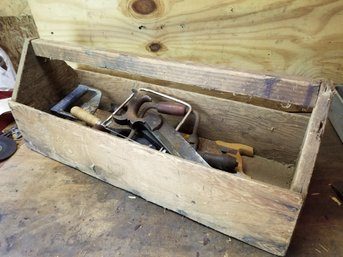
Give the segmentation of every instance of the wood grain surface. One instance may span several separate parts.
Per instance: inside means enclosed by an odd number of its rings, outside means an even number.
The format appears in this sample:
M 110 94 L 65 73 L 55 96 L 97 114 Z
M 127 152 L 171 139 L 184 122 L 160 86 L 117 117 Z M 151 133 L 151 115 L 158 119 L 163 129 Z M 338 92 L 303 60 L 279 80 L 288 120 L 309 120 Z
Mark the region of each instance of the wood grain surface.
M 2 17 L 7 16 L 12 16 L 16 17 L 21 16 L 31 15 L 31 13 L 29 5 L 27 0 L 1 0 L 0 16 Z
M 50 108 L 70 92 L 70 90 L 78 84 L 77 73 L 63 61 L 53 60 L 52 61 L 42 58 L 37 58 L 35 55 L 29 40 L 25 40 L 18 70 L 15 88 L 13 94 L 13 99 L 38 109 L 46 111 L 50 111 Z
M 320 81 L 295 77 L 283 77 L 235 71 L 224 67 L 215 67 L 207 65 L 201 65 L 194 63 L 189 63 L 163 60 L 156 58 L 148 58 L 121 52 L 110 52 L 105 49 L 86 48 L 75 44 L 56 42 L 40 39 L 32 40 L 32 46 L 37 56 L 66 61 L 98 67 L 153 79 L 160 81 L 166 81 L 170 83 L 176 83 L 188 86 L 192 86 L 210 91 L 215 91 L 265 99 L 283 103 L 285 105 L 297 105 L 305 108 L 310 108 L 314 107 L 319 89 Z
M 79 44 L 129 52 L 136 54 L 215 64 L 222 64 L 241 70 L 305 76 L 313 78 L 328 78 L 342 83 L 343 41 L 343 2 L 339 0 L 279 0 L 275 1 L 263 0 L 258 1 L 248 0 L 239 1 L 227 0 L 214 1 L 200 0 L 177 1 L 173 0 L 150 0 L 60 1 L 52 1 L 28 0 L 41 37 L 50 40 L 73 42 Z
M 332 89 L 332 85 L 329 81 L 322 84 L 319 95 L 316 107 L 314 108 L 305 134 L 301 151 L 297 165 L 296 171 L 292 182 L 291 189 L 302 194 L 305 198 L 308 192 L 308 189 L 312 175 L 314 166 L 321 142 L 329 112 L 332 97 L 333 93 Z
M 81 126 L 73 122 L 59 118 L 15 102 L 11 102 L 12 111 L 18 125 L 29 147 L 51 158 L 75 168 L 113 185 L 131 192 L 147 200 L 174 211 L 198 222 L 264 250 L 279 255 L 284 255 L 288 247 L 303 201 L 301 195 L 284 189 L 248 179 L 238 177 L 222 172 L 169 155 L 164 154 L 148 148 L 105 133 Z
M 98 256 L 110 257 L 115 256 L 146 257 L 189 257 L 272 257 L 276 256 L 239 241 L 168 210 L 160 207 L 85 174 L 34 152 L 24 146 L 0 168 L 1 177 L 0 184 L 0 255 L 4 257 L 23 256 L 58 256 L 62 257 L 79 256 L 89 257 Z M 343 146 L 329 122 L 328 122 L 322 142 L 307 200 L 298 220 L 291 244 L 286 257 L 343 256 L 342 205 L 340 206 L 331 199 L 335 195 L 329 185 L 343 180 L 341 155 Z

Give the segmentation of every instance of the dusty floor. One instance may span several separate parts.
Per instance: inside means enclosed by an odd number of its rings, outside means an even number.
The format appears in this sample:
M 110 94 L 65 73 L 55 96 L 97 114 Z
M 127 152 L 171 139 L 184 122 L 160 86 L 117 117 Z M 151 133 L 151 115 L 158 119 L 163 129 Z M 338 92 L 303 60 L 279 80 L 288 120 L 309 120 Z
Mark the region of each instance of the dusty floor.
M 243 256 L 266 257 L 272 255 L 245 244 L 130 194 L 33 152 L 23 146 L 16 154 L 0 168 L 0 256 L 172 256 L 215 256 L 228 257 Z M 330 125 L 326 129 L 306 204 L 300 218 L 287 256 L 343 256 L 343 205 L 339 206 L 331 197 L 335 196 L 329 185 L 343 180 L 343 146 Z

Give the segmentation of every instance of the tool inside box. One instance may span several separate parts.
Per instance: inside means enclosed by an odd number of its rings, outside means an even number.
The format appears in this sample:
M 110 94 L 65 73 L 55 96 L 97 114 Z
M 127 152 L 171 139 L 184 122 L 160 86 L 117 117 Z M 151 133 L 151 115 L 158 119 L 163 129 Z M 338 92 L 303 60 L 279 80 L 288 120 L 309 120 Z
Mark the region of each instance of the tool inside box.
M 49 97 L 42 99 L 38 109 L 49 112 L 50 108 L 77 86 L 78 83 L 93 87 L 100 90 L 103 94 L 99 110 L 94 114 L 102 118 L 113 103 L 117 105 L 123 102 L 129 95 L 132 89 L 137 89 L 142 87 L 149 88 L 173 96 L 190 103 L 200 114 L 199 136 L 202 150 L 214 151 L 210 141 L 219 140 L 229 142 L 246 144 L 252 146 L 255 151 L 255 157 L 243 157 L 244 172 L 253 179 L 285 188 L 289 188 L 294 174 L 296 162 L 308 122 L 309 117 L 304 115 L 289 113 L 213 96 L 165 86 L 161 86 L 121 77 L 107 75 L 94 72 L 75 70 L 77 75 L 74 85 L 59 85 L 52 81 Z M 179 119 L 172 118 L 167 120 L 174 125 Z M 74 73 L 70 67 L 68 72 Z M 19 96 L 16 101 L 21 102 Z M 32 105 L 28 102 L 23 104 Z

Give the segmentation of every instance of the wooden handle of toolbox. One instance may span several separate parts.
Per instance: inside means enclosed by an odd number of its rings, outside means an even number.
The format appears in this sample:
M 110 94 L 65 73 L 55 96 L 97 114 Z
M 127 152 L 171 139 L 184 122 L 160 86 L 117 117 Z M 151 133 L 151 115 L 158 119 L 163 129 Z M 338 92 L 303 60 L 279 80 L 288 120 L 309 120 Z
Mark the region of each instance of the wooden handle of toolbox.
M 77 106 L 73 106 L 70 111 L 72 115 L 81 120 L 86 122 L 88 125 L 93 126 L 99 125 L 101 122 L 101 120 L 97 117 L 81 108 Z

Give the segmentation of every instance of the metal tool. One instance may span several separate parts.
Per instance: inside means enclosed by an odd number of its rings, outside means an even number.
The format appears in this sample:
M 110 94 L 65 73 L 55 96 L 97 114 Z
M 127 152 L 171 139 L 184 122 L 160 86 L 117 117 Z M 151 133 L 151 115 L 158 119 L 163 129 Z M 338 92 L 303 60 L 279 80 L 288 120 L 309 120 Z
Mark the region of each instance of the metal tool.
M 221 152 L 229 155 L 237 159 L 238 164 L 236 168 L 236 172 L 244 173 L 242 155 L 247 155 L 245 156 L 253 157 L 254 155 L 254 149 L 250 146 L 242 144 L 236 143 L 230 143 L 218 140 L 217 139 L 216 143 L 219 147 Z
M 200 121 L 200 117 L 198 112 L 194 110 L 193 109 L 192 113 L 194 116 L 194 124 L 192 132 L 187 139 L 187 141 L 196 151 L 198 148 L 199 142 L 198 129 Z
M 173 155 L 181 157 L 185 159 L 200 163 L 206 166 L 210 166 L 206 162 L 188 143 L 173 127 L 163 120 L 162 116 L 158 114 L 150 113 L 146 113 L 144 117 L 139 117 L 138 113 L 140 108 L 143 104 L 152 100 L 149 95 L 143 95 L 136 91 L 133 96 L 129 99 L 127 106 L 127 110 L 124 114 L 120 115 L 116 115 L 112 116 L 115 121 L 119 124 L 124 125 L 128 125 L 134 129 L 139 130 L 144 129 L 154 136 L 167 152 Z M 182 125 L 181 121 L 178 125 Z
M 198 152 L 211 167 L 225 171 L 232 173 L 236 173 L 235 169 L 237 165 L 237 162 L 235 158 L 229 155 L 221 154 L 217 154 L 199 151 Z
M 249 156 L 253 156 L 253 148 L 249 146 L 241 144 L 235 144 L 229 143 L 222 141 L 216 141 L 216 144 L 221 147 L 221 152 L 224 154 L 214 154 L 205 152 L 197 151 L 205 160 L 211 167 L 226 171 L 233 173 L 239 172 L 244 175 L 243 168 L 243 160 L 241 156 L 241 152 Z M 197 150 L 199 142 L 198 130 L 200 122 L 200 116 L 197 111 L 192 110 L 192 114 L 194 115 L 194 123 L 193 127 L 192 134 L 185 136 L 187 141 L 193 148 Z
M 132 89 L 132 92 L 128 98 L 110 115 L 103 123 L 104 126 L 108 126 L 113 120 L 114 116 L 118 114 L 132 99 L 135 95 L 136 93 L 141 92 L 141 91 L 150 93 L 167 99 L 183 105 L 188 108 L 185 114 L 185 115 L 176 127 L 175 130 L 178 131 L 188 118 L 192 111 L 192 107 L 190 104 L 183 101 L 174 97 L 146 88 L 139 88 L 138 90 Z M 146 102 L 152 102 L 150 101 L 152 100 L 148 101 Z
M 77 106 L 71 108 L 71 114 L 75 117 L 85 122 L 90 126 L 98 130 L 104 131 L 116 136 L 127 139 L 130 141 L 135 141 L 148 146 L 155 149 L 160 149 L 162 146 L 156 138 L 150 133 L 144 129 L 142 129 L 133 137 L 129 137 L 131 129 L 123 128 L 114 128 L 107 126 L 105 126 L 103 121 L 94 115 L 85 111 L 81 108 Z
M 102 94 L 100 90 L 84 85 L 79 84 L 74 90 L 61 100 L 54 106 L 49 110 L 56 115 L 64 118 L 75 119 L 75 117 L 67 110 L 71 107 L 76 105 L 76 102 L 80 101 L 81 98 L 87 95 L 90 98 L 79 104 L 81 104 L 80 108 L 84 110 L 89 113 L 94 113 L 99 106 Z
M 175 130 L 178 131 L 188 118 L 190 115 L 192 111 L 192 106 L 188 103 L 176 98 L 159 92 L 146 88 L 141 88 L 137 90 L 139 91 L 148 92 L 153 94 L 167 99 L 181 104 L 187 107 L 187 111 L 184 117 L 183 118 L 176 127 Z

